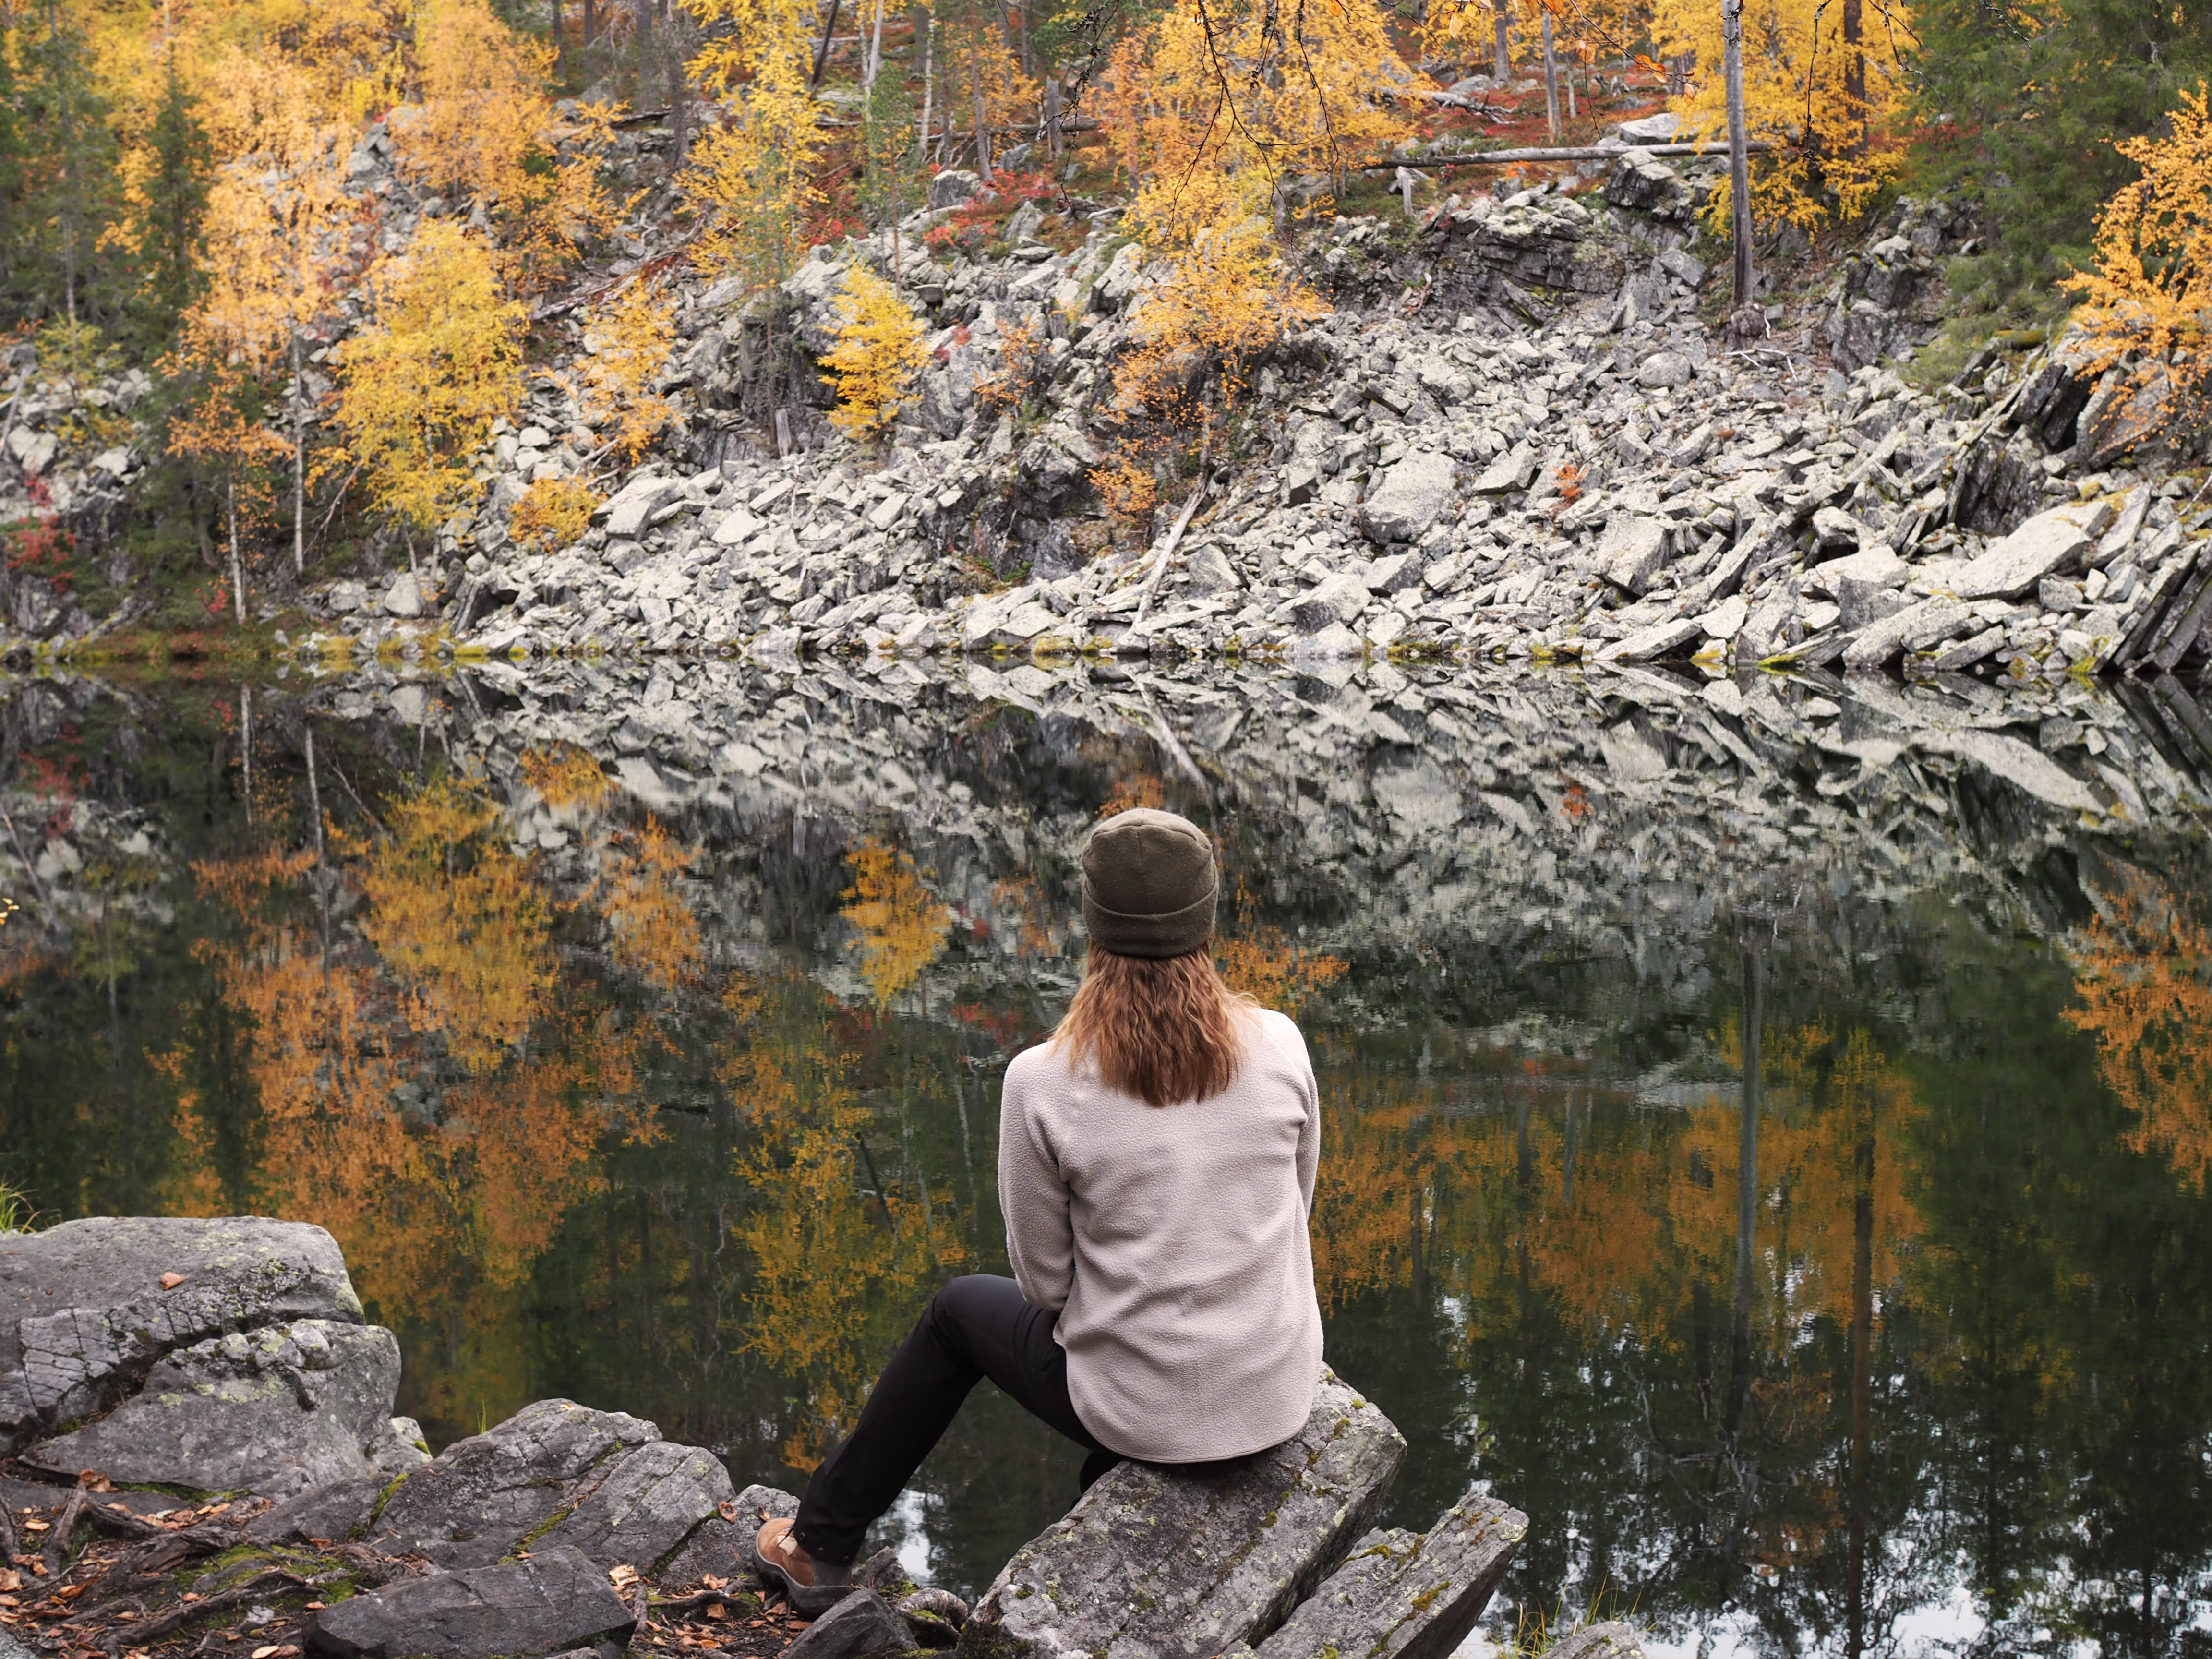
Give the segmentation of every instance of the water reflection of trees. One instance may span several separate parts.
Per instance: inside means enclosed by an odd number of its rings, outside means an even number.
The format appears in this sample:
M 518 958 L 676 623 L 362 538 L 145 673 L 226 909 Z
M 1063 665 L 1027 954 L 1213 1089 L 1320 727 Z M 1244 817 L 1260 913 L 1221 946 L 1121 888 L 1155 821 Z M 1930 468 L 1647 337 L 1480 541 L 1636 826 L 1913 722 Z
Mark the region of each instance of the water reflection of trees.
M 1587 952 L 1377 939 L 1349 961 L 1302 942 L 1330 897 L 1327 867 L 1273 868 L 1256 819 L 1243 825 L 1224 969 L 1265 1001 L 1302 1006 L 1329 1103 L 1316 1240 L 1334 1358 L 1415 1440 L 1395 1519 L 1423 1525 L 1478 1472 L 1537 1518 L 1510 1593 L 1529 1606 L 1586 1605 L 1600 1584 L 1672 1633 L 1733 1621 L 1762 1649 L 1895 1651 L 1959 1584 L 1993 1654 L 2094 1640 L 2112 1654 L 2170 1652 L 2204 1605 L 2212 1506 L 2185 1463 L 2212 1430 L 2212 1372 L 2200 1340 L 2208 1249 L 2197 886 L 2110 881 L 2074 960 L 1948 911 L 1838 913 L 1828 945 L 1778 948 L 1766 991 L 1747 1291 L 1738 1291 L 1744 1020 L 1733 941 L 1650 994 L 1641 966 Z M 939 1276 L 1003 1265 L 992 1180 L 999 1068 L 1049 1024 L 1074 976 L 1066 935 L 1073 876 L 1037 835 L 1024 861 L 976 870 L 896 818 L 847 827 L 808 802 L 745 821 L 642 811 L 580 750 L 530 750 L 506 782 L 422 767 L 416 732 L 381 750 L 334 734 L 315 763 L 306 729 L 257 706 L 250 769 L 230 698 L 222 750 L 149 758 L 145 794 L 207 812 L 192 880 L 170 890 L 192 958 L 117 914 L 67 956 L 0 963 L 15 1092 L 67 1100 L 66 1112 L 9 1115 L 10 1168 L 55 1208 L 276 1209 L 331 1224 L 410 1355 L 409 1406 L 451 1436 L 547 1392 L 635 1410 L 726 1455 L 739 1478 L 790 1478 L 836 1433 Z M 944 1576 L 973 1584 L 1065 1502 L 1073 1470 L 1047 1436 L 985 1399 L 922 1480 Z M 1168 795 L 1119 745 L 1089 738 L 1060 773 L 1020 721 L 992 720 L 951 763 L 997 811 Z M 1534 1009 L 1551 1018 L 1520 1042 L 1465 1036 Z M 1662 1101 L 1620 1080 L 1674 1067 Z

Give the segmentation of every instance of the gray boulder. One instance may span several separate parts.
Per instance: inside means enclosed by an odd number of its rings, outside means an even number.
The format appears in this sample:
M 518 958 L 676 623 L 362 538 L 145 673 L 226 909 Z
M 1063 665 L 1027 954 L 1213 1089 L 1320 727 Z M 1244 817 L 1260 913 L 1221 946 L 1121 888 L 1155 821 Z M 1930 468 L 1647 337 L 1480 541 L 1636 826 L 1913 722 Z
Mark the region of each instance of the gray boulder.
M 1651 589 L 1667 562 L 1668 527 L 1659 520 L 1620 511 L 1611 515 L 1601 538 L 1596 554 L 1605 579 L 1630 593 L 1639 596 Z
M 1334 624 L 1347 623 L 1358 617 L 1370 605 L 1370 594 L 1363 579 L 1350 573 L 1340 571 L 1286 603 L 1282 611 L 1302 634 L 1318 635 Z
M 790 1492 L 756 1484 L 739 1492 L 726 1511 L 709 1516 L 693 1531 L 680 1550 L 653 1574 L 657 1582 L 670 1588 L 694 1584 L 709 1574 L 724 1578 L 754 1576 L 750 1549 L 761 1526 L 768 1518 L 796 1518 L 799 1500 Z
M 1670 166 L 1642 149 L 1627 149 L 1615 162 L 1604 189 L 1605 199 L 1613 205 L 1671 217 L 1684 212 L 1691 203 L 1689 188 Z
M 1267 1636 L 1342 1559 L 1351 1541 L 1367 1528 L 1404 1455 L 1405 1441 L 1379 1410 L 1327 1371 L 1305 1427 L 1279 1447 L 1224 1464 L 1184 1469 L 1125 1463 L 1092 1486 L 1067 1516 L 1018 1551 L 981 1598 L 961 1636 L 964 1655 L 1076 1656 L 1209 1655 Z
M 1528 1517 L 1499 1501 L 1470 1492 L 1424 1535 L 1397 1529 L 1371 1532 L 1354 1545 L 1350 1559 L 1257 1650 L 1261 1659 L 1327 1659 L 1327 1656 L 1358 1653 L 1370 1659 L 1447 1659 L 1472 1629 L 1504 1577 L 1528 1528 Z
M 1668 350 L 1651 354 L 1638 368 L 1636 379 L 1638 385 L 1651 389 L 1671 389 L 1687 385 L 1693 377 L 1693 367 L 1687 356 L 1680 352 Z
M 874 1589 L 864 1589 L 854 1591 L 813 1621 L 798 1640 L 784 1651 L 783 1659 L 859 1659 L 862 1656 L 907 1653 L 917 1644 L 907 1621 Z
M 625 1414 L 599 1412 L 562 1399 L 535 1402 L 483 1434 L 457 1442 L 400 1486 L 380 1516 L 372 1542 L 387 1554 L 417 1550 L 441 1566 L 465 1568 L 501 1559 L 559 1511 L 575 1504 L 611 1474 L 621 1457 L 661 1439 L 654 1425 Z
M 1588 295 L 1610 294 L 1618 289 L 1626 273 L 1622 255 L 1614 243 L 1591 234 L 1589 211 L 1568 198 L 1556 197 L 1495 210 L 1477 227 L 1469 245 L 1473 256 L 1492 270 L 1520 283 Z
M 573 1544 L 597 1563 L 629 1563 L 643 1570 L 674 1553 L 697 1526 L 735 1498 L 732 1482 L 721 1462 L 705 1449 L 656 1440 L 617 1460 L 574 1510 L 543 1535 L 547 1545 Z
M 301 1320 L 211 1339 L 176 1352 L 154 1364 L 142 1392 L 91 1425 L 30 1449 L 23 1456 L 36 1467 L 64 1474 L 95 1468 L 118 1482 L 163 1484 L 206 1491 L 249 1490 L 279 1496 L 372 1474 L 373 1458 L 392 1437 L 391 1413 L 401 1370 L 397 1339 L 382 1328 Z
M 939 210 L 958 206 L 973 199 L 981 190 L 981 180 L 975 172 L 961 169 L 948 169 L 936 174 L 931 180 L 928 204 L 930 210 Z
M 0 1239 L 0 1454 L 13 1455 L 46 1430 L 89 1416 L 132 1392 L 161 1356 L 215 1335 L 306 1318 L 359 1324 L 362 1313 L 336 1243 L 325 1231 L 308 1224 L 246 1218 L 210 1219 L 96 1218 Z
M 2104 517 L 2092 517 L 2096 510 L 2082 505 L 2055 508 L 2033 517 L 1965 566 L 1952 581 L 1953 591 L 1962 599 L 2016 598 L 2035 588 L 2045 577 L 2062 574 L 2081 562 L 2110 513 L 2103 508 Z
M 546 1655 L 611 1644 L 609 1653 L 626 1644 L 636 1623 L 631 1610 L 614 1591 L 604 1570 L 572 1547 L 542 1548 L 519 1563 L 410 1578 L 354 1597 L 317 1613 L 309 1631 L 309 1644 L 318 1651 L 347 1659 L 400 1659 L 423 1655 L 428 1659 L 471 1659 Z
M 1417 453 L 1406 457 L 1389 469 L 1382 483 L 1358 508 L 1359 525 L 1370 538 L 1378 544 L 1416 540 L 1435 523 L 1450 499 L 1455 478 L 1455 463 L 1447 456 Z

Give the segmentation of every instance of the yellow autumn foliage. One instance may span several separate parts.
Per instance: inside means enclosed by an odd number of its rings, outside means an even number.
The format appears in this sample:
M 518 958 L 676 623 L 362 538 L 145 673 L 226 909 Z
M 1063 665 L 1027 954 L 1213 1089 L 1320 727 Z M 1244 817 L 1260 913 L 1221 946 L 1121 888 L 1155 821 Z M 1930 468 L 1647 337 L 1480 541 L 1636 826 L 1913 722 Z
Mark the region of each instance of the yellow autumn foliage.
M 665 371 L 675 343 L 676 295 L 660 292 L 656 283 L 635 283 L 623 289 L 593 315 L 585 332 L 586 352 L 576 360 L 574 376 L 586 421 L 607 435 L 606 441 L 633 464 L 678 413 L 674 402 L 652 389 Z
M 549 551 L 574 544 L 583 536 L 599 502 L 597 495 L 580 478 L 540 478 L 532 483 L 511 510 L 508 530 L 514 542 L 526 548 Z
M 2087 927 L 2075 952 L 2076 1008 L 2068 1011 L 2069 1021 L 2096 1041 L 2100 1074 L 2135 1121 L 2128 1139 L 2132 1149 L 2164 1159 L 2180 1179 L 2200 1190 L 2212 1174 L 2212 930 L 2189 913 L 2177 895 L 2136 877 L 2116 891 L 2100 895 L 2100 915 Z
M 2064 285 L 2083 297 L 2075 316 L 2087 338 L 2090 372 L 2101 373 L 2135 352 L 2143 356 L 2137 381 L 2163 373 L 2179 403 L 2201 409 L 2212 382 L 2212 354 L 2208 354 L 2208 319 L 2212 317 L 2212 112 L 2205 84 L 2183 91 L 2166 137 L 2142 137 L 2120 141 L 2116 148 L 2141 168 L 2141 176 L 2118 191 L 2100 213 L 2095 240 L 2096 266 L 2068 278 Z
M 862 952 L 862 976 L 869 982 L 879 1007 L 887 1006 L 910 988 L 939 952 L 951 927 L 951 913 L 925 887 L 908 854 L 869 838 L 847 855 L 854 874 L 853 885 L 843 892 L 841 915 L 854 928 Z
M 444 1032 L 454 1056 L 472 1075 L 489 1073 L 526 1033 L 554 980 L 550 908 L 526 860 L 508 850 L 502 813 L 479 789 L 441 777 L 389 807 L 389 830 L 364 860 L 358 878 L 369 908 L 361 924 L 363 934 L 399 979 L 407 1021 L 416 1032 Z
M 836 343 L 822 361 L 836 377 L 840 404 L 830 418 L 840 429 L 856 438 L 872 436 L 890 427 L 927 361 L 924 328 L 891 284 L 857 263 L 848 270 L 844 289 L 833 307 Z
M 1902 46 L 1911 40 L 1910 11 L 1899 3 L 1869 8 L 1856 42 L 1844 36 L 1845 18 L 1858 12 L 1820 0 L 1752 0 L 1743 7 L 1743 77 L 1747 134 L 1775 148 L 1753 158 L 1753 216 L 1759 223 L 1788 222 L 1810 231 L 1834 218 L 1858 218 L 1902 167 L 1901 130 L 1910 96 Z M 1697 81 L 1672 106 L 1683 118 L 1682 142 L 1725 142 L 1728 132 L 1720 8 L 1704 0 L 1657 0 L 1650 29 L 1662 55 L 1691 54 L 1700 69 Z M 1724 233 L 1731 210 L 1725 179 L 1705 207 L 1707 222 Z
M 523 396 L 520 343 L 525 307 L 503 297 L 491 250 L 458 225 L 442 219 L 422 223 L 407 255 L 386 262 L 372 280 L 376 308 L 374 323 L 343 345 L 339 356 L 342 376 L 335 411 L 346 459 L 360 468 L 378 507 L 417 531 L 432 529 L 481 494 L 471 458 L 491 442 L 493 422 L 518 412 Z

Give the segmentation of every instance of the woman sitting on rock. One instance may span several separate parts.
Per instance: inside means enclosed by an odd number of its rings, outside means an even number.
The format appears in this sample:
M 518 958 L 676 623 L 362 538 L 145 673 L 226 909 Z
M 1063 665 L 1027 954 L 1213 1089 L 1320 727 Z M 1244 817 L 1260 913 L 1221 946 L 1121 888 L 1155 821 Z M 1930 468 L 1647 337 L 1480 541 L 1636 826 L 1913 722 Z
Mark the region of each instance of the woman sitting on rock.
M 1307 1228 L 1320 1145 L 1318 1091 L 1302 1035 L 1291 1020 L 1230 992 L 1210 954 L 1218 886 L 1211 842 L 1182 817 L 1140 808 L 1115 815 L 1091 834 L 1080 860 L 1089 951 L 1085 980 L 1052 1040 L 1013 1059 L 1003 1085 L 998 1185 L 1015 1279 L 967 1275 L 943 1286 L 880 1377 L 852 1434 L 813 1473 L 795 1521 L 769 1520 L 755 1541 L 756 1561 L 801 1613 L 820 1612 L 842 1597 L 867 1528 L 890 1507 L 981 1377 L 1090 1453 L 1081 1472 L 1085 1489 L 1123 1458 L 1172 1465 L 1231 1459 L 1276 1445 L 1304 1425 L 1318 1387 L 1322 1342 Z

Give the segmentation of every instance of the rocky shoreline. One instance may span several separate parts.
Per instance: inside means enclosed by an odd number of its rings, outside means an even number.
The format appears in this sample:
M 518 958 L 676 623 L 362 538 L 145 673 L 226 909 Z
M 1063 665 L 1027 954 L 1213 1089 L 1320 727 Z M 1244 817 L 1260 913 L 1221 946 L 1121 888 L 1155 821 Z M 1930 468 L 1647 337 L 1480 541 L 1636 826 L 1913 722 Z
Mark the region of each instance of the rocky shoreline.
M 1311 1659 L 1345 1651 L 1431 1659 L 1457 1648 L 1502 1580 L 1528 1522 L 1497 1498 L 1473 1490 L 1425 1535 L 1370 1528 L 1407 1447 L 1382 1412 L 1329 1375 L 1300 1434 L 1248 1460 L 1190 1471 L 1124 1464 L 1012 1559 L 975 1603 L 909 1583 L 887 1548 L 859 1566 L 855 1590 L 813 1622 L 793 1618 L 747 1565 L 746 1546 L 763 1517 L 796 1512 L 791 1494 L 762 1486 L 736 1491 L 720 1460 L 630 1416 L 544 1400 L 431 1457 L 413 1423 L 390 1415 L 400 1371 L 392 1334 L 365 1323 L 334 1241 L 318 1227 L 250 1218 L 201 1220 L 118 1218 L 0 1236 L 0 1391 L 12 1478 L 0 1483 L 0 1653 L 298 1656 L 304 1650 L 340 1659 L 615 1659 L 626 1650 L 831 1659 L 952 1647 L 967 1655 L 1224 1654 Z M 1626 1627 L 1603 1625 L 1577 1635 L 1589 1657 L 1638 1651 Z
M 1335 218 L 1302 235 L 1291 257 L 1334 311 L 1289 333 L 1258 368 L 1231 435 L 1203 477 L 1164 486 L 1157 537 L 1135 540 L 1097 503 L 1088 479 L 1113 442 L 1112 377 L 1157 272 L 1098 208 L 1079 243 L 1042 241 L 1043 208 L 1024 201 L 994 227 L 999 258 L 927 252 L 931 227 L 990 204 L 974 176 L 945 173 L 901 230 L 818 248 L 783 287 L 799 345 L 826 349 L 830 304 L 856 263 L 893 276 L 932 330 L 921 386 L 880 447 L 831 436 L 819 417 L 829 388 L 805 374 L 791 453 L 766 453 L 757 425 L 760 315 L 729 281 L 680 278 L 679 351 L 656 386 L 678 418 L 642 465 L 609 475 L 572 391 L 550 374 L 477 463 L 485 505 L 447 526 L 423 567 L 296 596 L 321 621 L 285 648 L 473 657 L 726 653 L 777 661 L 823 654 L 1194 655 L 1774 665 L 2055 674 L 2171 669 L 2203 647 L 2212 570 L 2200 555 L 2211 518 L 2172 467 L 2187 445 L 2132 404 L 2115 374 L 2092 382 L 2058 347 L 1985 349 L 1941 392 L 1917 391 L 1875 360 L 1927 332 L 1939 260 L 1972 226 L 1947 203 L 1902 200 L 1796 333 L 1724 353 L 1699 321 L 1717 279 L 1692 250 L 1702 161 L 1683 177 L 1635 131 L 1583 195 L 1550 187 L 1446 198 L 1413 218 Z M 131 378 L 82 393 L 33 379 L 7 437 L 0 515 L 96 520 L 125 504 L 142 457 L 128 445 L 74 457 L 54 441 L 63 416 L 86 400 L 126 416 L 145 389 Z M 511 512 L 532 483 L 578 476 L 604 492 L 588 532 L 565 547 L 526 550 L 512 539 Z M 22 654 L 81 647 L 128 621 L 129 605 L 100 624 L 21 572 L 4 605 Z M 403 204 L 409 188 L 373 135 L 356 153 L 356 186 Z M 1033 395 L 1008 407 L 988 395 L 1034 346 Z M 1193 490 L 1188 531 L 1167 528 Z

